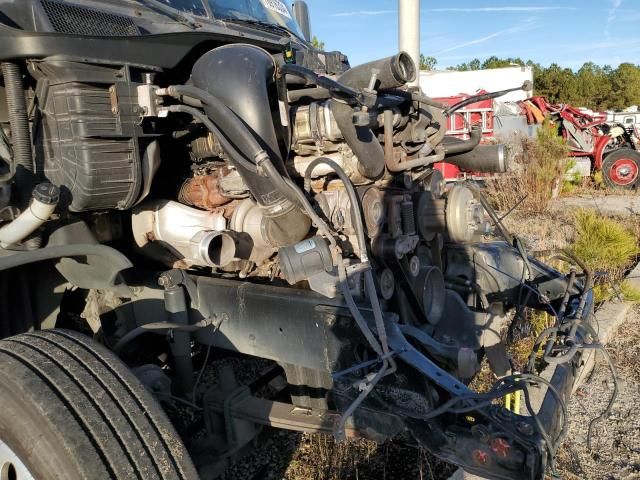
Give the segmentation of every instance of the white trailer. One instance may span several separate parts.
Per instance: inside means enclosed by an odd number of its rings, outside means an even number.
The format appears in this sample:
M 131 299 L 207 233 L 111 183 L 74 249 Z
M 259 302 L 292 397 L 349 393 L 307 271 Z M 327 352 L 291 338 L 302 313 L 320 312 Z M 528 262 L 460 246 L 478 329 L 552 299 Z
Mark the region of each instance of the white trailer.
M 521 85 L 528 80 L 533 82 L 533 67 L 525 67 L 515 66 L 495 69 L 468 71 L 420 71 L 420 85 L 423 91 L 430 96 L 438 98 L 456 96 L 460 94 L 475 94 L 478 90 L 495 91 L 503 90 Z M 520 90 L 508 94 L 498 99 L 499 102 L 515 102 L 523 100 L 532 96 L 533 92 Z

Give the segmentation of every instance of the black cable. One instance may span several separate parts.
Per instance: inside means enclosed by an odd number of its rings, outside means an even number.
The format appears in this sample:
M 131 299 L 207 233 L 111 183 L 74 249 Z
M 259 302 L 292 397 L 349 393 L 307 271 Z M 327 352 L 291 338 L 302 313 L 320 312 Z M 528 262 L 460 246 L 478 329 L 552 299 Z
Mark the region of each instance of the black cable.
M 169 330 L 174 330 L 184 332 L 195 332 L 212 325 L 214 325 L 207 319 L 195 324 L 188 325 L 169 322 L 154 322 L 139 326 L 130 331 L 121 338 L 112 349 L 116 353 L 122 350 L 122 348 L 143 334 L 148 332 L 157 333 L 163 333 Z
M 487 264 L 488 267 L 502 274 L 515 281 L 520 283 L 523 287 L 529 290 L 537 296 L 539 301 L 543 304 L 550 309 L 556 319 L 558 315 L 552 306 L 547 300 L 540 292 L 539 290 L 521 281 L 509 274 L 493 266 L 494 265 Z
M 364 255 L 364 259 L 368 258 L 367 252 L 366 235 L 363 218 L 362 217 L 359 198 L 351 181 L 344 171 L 337 163 L 330 159 L 324 157 L 320 157 L 311 162 L 305 171 L 304 184 L 305 191 L 309 192 L 311 188 L 311 176 L 315 167 L 321 164 L 325 164 L 335 172 L 342 182 L 349 197 L 352 207 L 352 217 L 355 224 L 361 255 Z
M 324 89 L 332 93 L 341 93 L 348 97 L 356 99 L 360 97 L 361 93 L 354 89 L 329 78 L 328 77 L 319 75 L 311 70 L 298 65 L 292 65 L 286 64 L 279 67 L 282 73 L 296 76 L 305 80 L 308 84 L 312 84 Z

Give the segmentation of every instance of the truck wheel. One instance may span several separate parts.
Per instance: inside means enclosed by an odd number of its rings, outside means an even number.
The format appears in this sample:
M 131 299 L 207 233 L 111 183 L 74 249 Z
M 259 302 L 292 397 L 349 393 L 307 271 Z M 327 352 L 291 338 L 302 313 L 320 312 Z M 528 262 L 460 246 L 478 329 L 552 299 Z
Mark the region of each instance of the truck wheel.
M 603 176 L 606 186 L 610 188 L 621 188 L 630 189 L 634 188 L 638 185 L 640 177 L 640 153 L 629 148 L 624 148 L 615 151 L 607 155 L 602 165 Z
M 0 341 L 0 479 L 173 479 L 177 480 L 198 479 L 197 474 L 185 447 L 159 405 L 121 361 L 106 349 L 84 336 L 66 330 L 49 330 L 19 335 Z

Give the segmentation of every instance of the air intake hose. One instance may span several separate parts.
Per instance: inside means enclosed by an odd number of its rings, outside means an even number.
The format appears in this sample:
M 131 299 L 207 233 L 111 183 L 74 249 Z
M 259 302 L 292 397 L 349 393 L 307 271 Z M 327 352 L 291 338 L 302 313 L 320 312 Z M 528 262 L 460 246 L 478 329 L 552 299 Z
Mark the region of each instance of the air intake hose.
M 374 133 L 369 126 L 355 126 L 353 120 L 354 112 L 353 107 L 335 100 L 331 100 L 331 109 L 337 123 L 347 143 L 358 159 L 360 173 L 367 178 L 376 179 L 384 172 L 385 164 L 384 150 Z M 352 88 L 361 89 L 367 88 L 375 71 L 376 77 L 374 88 L 382 90 L 397 88 L 415 79 L 416 73 L 416 67 L 410 56 L 405 51 L 394 56 L 361 65 L 353 68 L 344 73 L 339 79 L 340 83 Z
M 357 66 L 348 70 L 340 76 L 339 82 L 353 88 L 361 89 L 368 88 L 374 70 L 377 70 L 377 78 L 374 88 L 377 90 L 386 90 L 400 87 L 416 79 L 416 66 L 409 54 L 405 52 L 401 52 L 396 55 Z
M 255 162 L 267 159 L 262 163 L 267 175 L 262 175 L 254 168 L 247 168 L 246 162 L 237 162 L 232 155 L 228 155 L 244 179 L 262 211 L 262 240 L 275 248 L 291 245 L 303 239 L 310 227 L 310 220 L 287 196 L 287 189 L 283 178 L 287 175 L 283 159 L 283 152 L 280 146 L 287 144 L 288 130 L 281 126 L 278 92 L 275 80 L 275 64 L 273 58 L 265 51 L 252 45 L 236 44 L 213 49 L 201 57 L 193 67 L 192 77 L 195 89 L 200 90 L 206 94 L 197 96 L 203 103 L 204 111 L 231 144 L 249 160 Z M 187 87 L 178 87 L 174 89 L 188 94 Z

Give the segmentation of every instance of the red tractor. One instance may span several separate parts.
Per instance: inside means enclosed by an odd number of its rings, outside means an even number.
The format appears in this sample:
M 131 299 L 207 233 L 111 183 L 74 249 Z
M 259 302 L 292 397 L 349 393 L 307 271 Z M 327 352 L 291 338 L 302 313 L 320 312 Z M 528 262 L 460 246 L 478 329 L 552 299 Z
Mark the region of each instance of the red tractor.
M 640 154 L 634 130 L 618 123 L 606 123 L 606 116 L 592 115 L 566 104 L 552 104 L 544 97 L 539 96 L 520 102 L 529 124 L 541 124 L 547 116 L 558 126 L 561 134 L 571 149 L 570 153 L 571 157 L 588 157 L 591 161 L 592 172 L 602 171 L 605 184 L 611 188 L 633 189 L 637 187 L 640 182 Z

